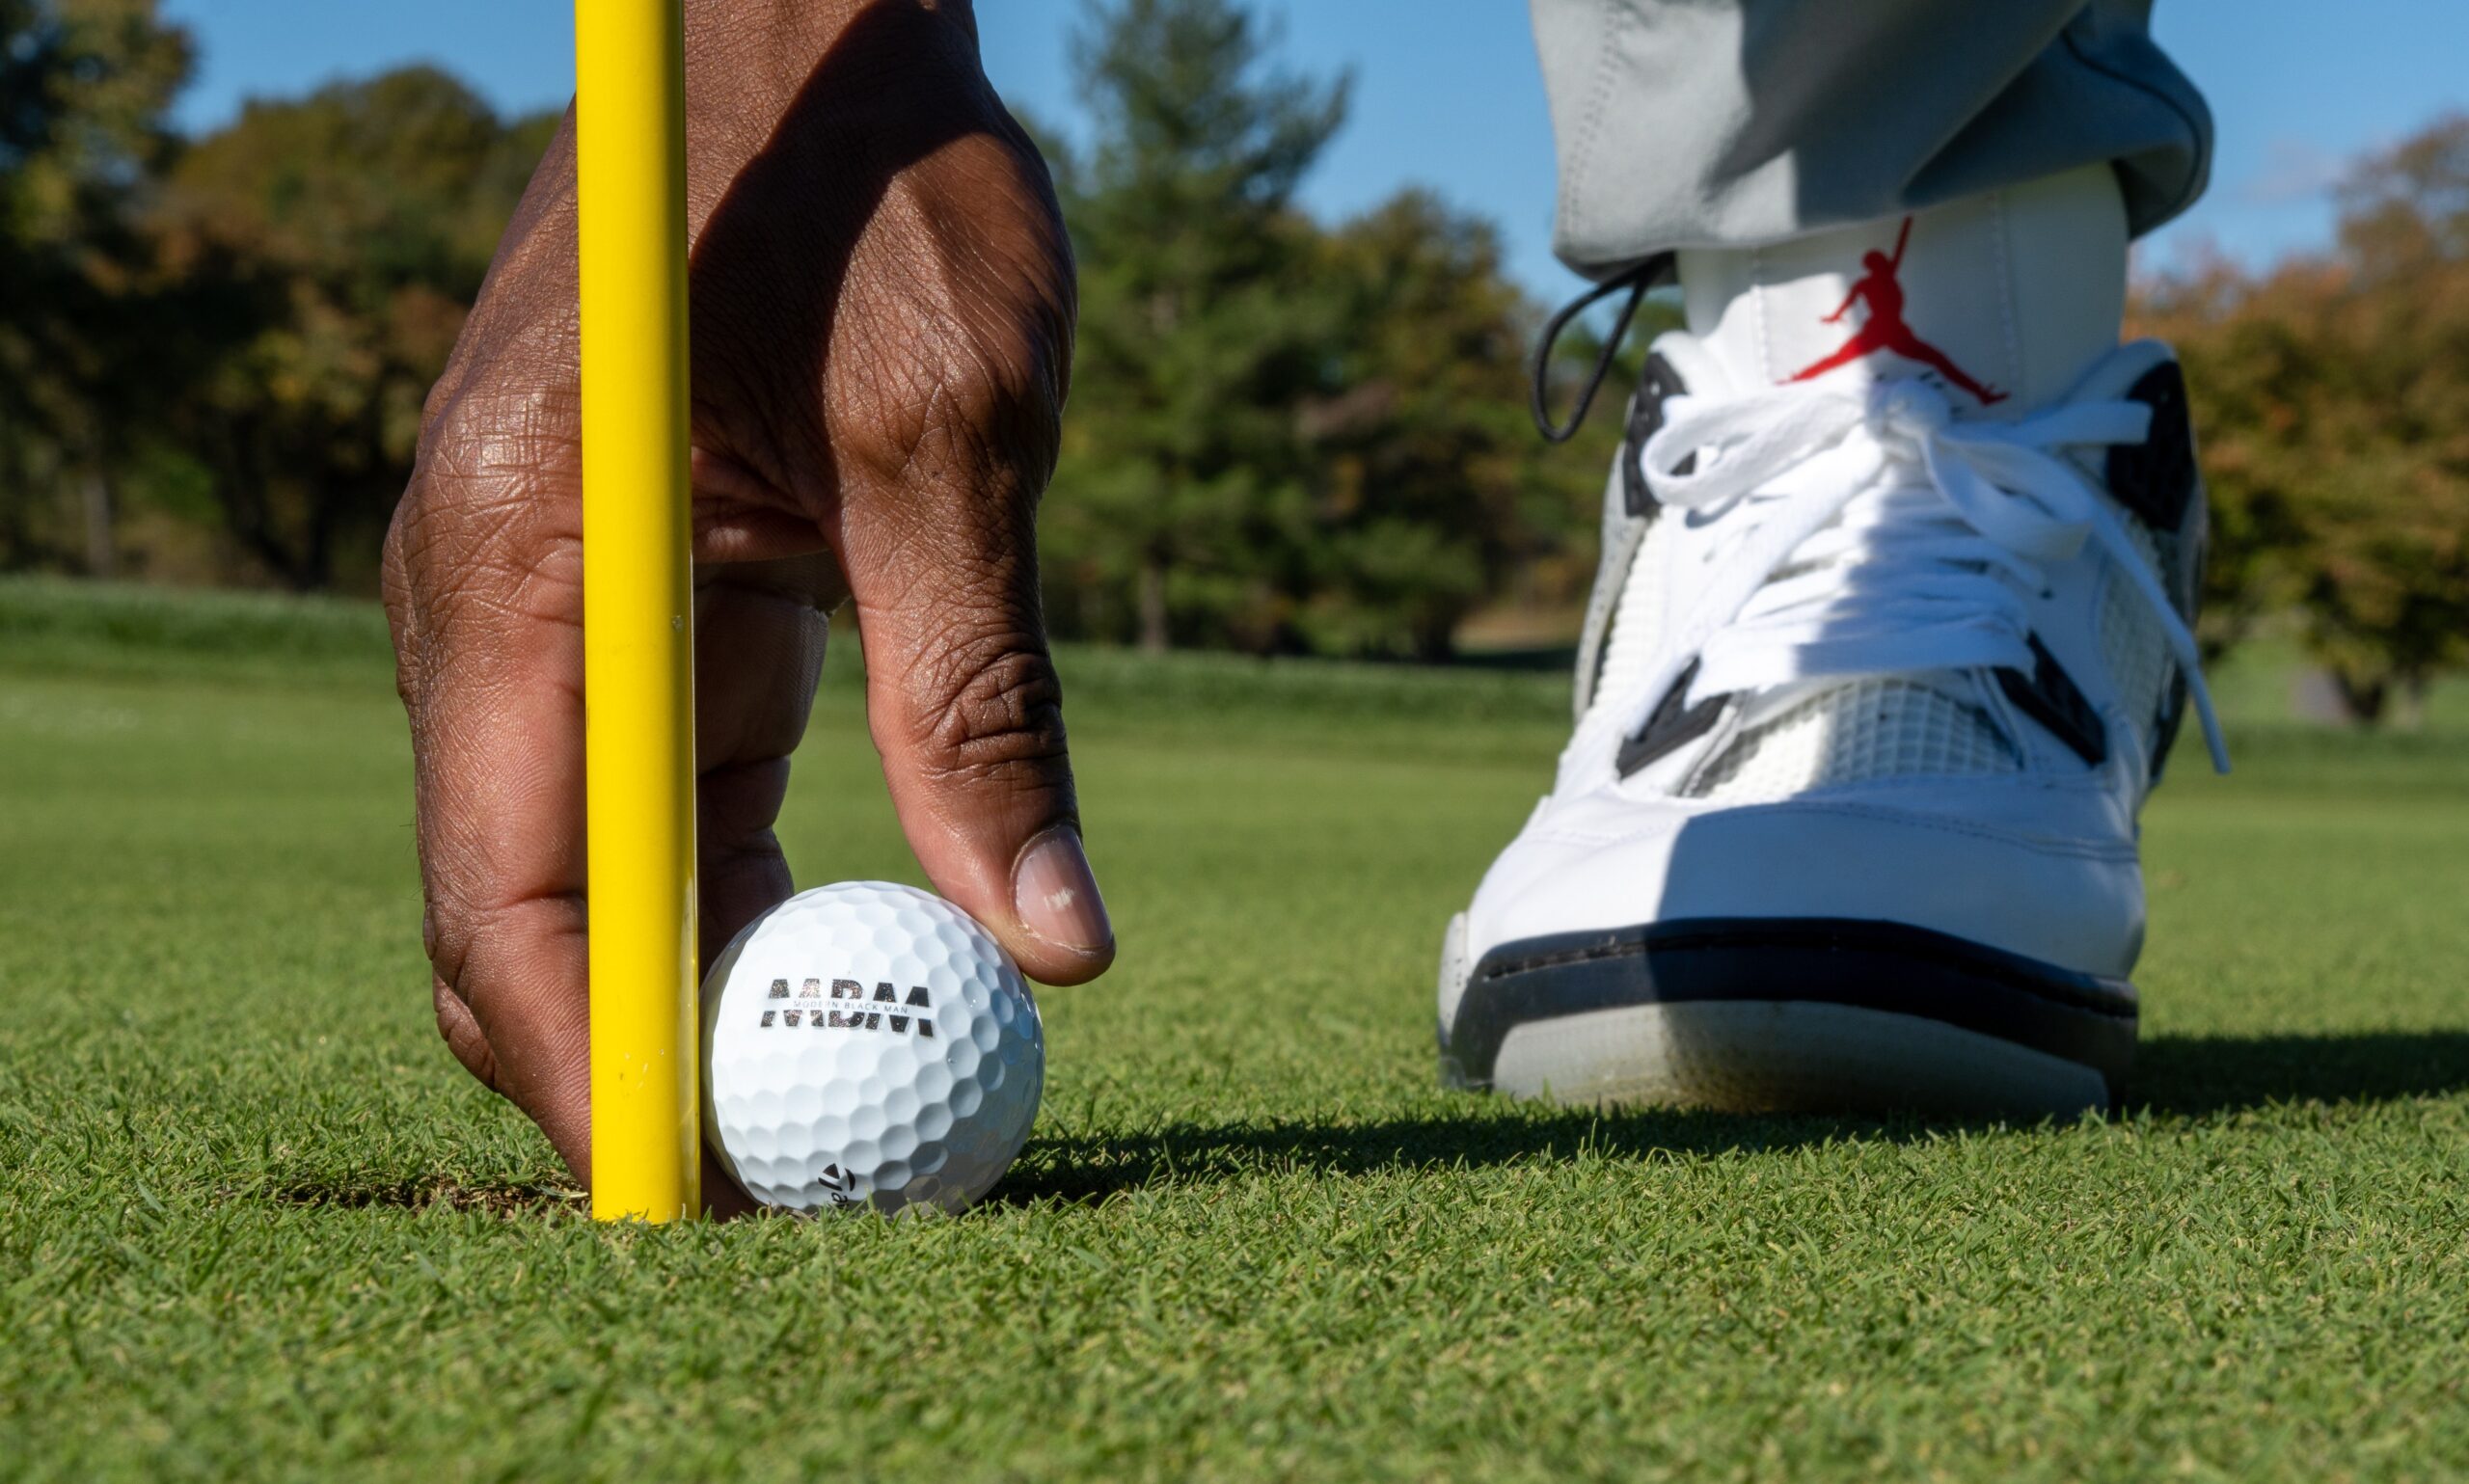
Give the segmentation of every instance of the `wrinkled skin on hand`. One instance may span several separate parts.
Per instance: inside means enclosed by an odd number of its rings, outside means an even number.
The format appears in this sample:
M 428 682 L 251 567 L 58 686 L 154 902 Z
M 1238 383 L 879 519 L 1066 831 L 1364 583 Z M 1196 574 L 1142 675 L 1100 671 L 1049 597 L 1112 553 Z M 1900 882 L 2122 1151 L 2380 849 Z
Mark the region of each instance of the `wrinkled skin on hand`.
M 1042 633 L 1033 535 L 1035 503 L 1053 464 L 1074 310 L 1070 254 L 1044 163 L 983 79 L 967 6 L 913 0 L 690 0 L 688 41 L 701 925 L 705 959 L 793 887 L 773 826 L 818 680 L 831 608 L 854 599 L 866 653 L 869 724 L 908 838 L 936 888 L 988 925 L 1034 977 L 1060 985 L 1092 979 L 1112 960 L 1112 933 L 1084 861 L 1056 682 Z M 571 126 L 542 161 L 427 413 L 417 470 L 388 539 L 383 581 L 415 746 L 419 835 L 438 1024 L 459 1061 L 536 1120 L 579 1177 L 589 1183 L 576 217 Z M 706 1199 L 725 1211 L 744 1200 L 706 1159 Z

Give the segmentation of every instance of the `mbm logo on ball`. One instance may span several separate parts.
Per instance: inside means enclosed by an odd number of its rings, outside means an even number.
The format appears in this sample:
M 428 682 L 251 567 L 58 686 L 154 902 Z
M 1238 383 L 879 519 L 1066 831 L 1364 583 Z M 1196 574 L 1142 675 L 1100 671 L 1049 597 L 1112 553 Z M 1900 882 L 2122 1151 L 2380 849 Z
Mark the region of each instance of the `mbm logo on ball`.
M 909 1034 L 913 1018 L 916 1035 L 931 1039 L 936 1034 L 930 1015 L 909 1011 L 931 1012 L 931 999 L 925 986 L 910 986 L 904 1003 L 890 983 L 878 983 L 869 1002 L 862 985 L 851 979 L 831 980 L 828 998 L 832 1002 L 862 1002 L 869 1008 L 857 1009 L 855 1003 L 833 1005 L 827 1011 L 823 1003 L 763 1010 L 760 1027 L 798 1027 L 803 1022 L 813 1026 Z M 795 996 L 798 1001 L 824 1001 L 824 981 L 808 977 Z M 788 979 L 775 977 L 771 983 L 767 999 L 775 1001 L 792 999 Z M 885 1006 L 898 1006 L 897 1010 L 880 1009 Z

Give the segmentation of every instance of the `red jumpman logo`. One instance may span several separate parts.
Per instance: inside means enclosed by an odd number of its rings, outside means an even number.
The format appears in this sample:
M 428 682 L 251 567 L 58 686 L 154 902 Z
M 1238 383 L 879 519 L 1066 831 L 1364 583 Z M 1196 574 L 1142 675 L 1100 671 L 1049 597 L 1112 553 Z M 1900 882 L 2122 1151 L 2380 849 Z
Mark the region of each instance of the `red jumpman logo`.
M 1829 324 L 1840 323 L 1856 303 L 1865 301 L 1869 310 L 1865 321 L 1845 345 L 1789 378 L 1793 382 L 1806 381 L 1881 350 L 1928 365 L 1975 397 L 1985 406 L 2005 400 L 2006 393 L 1985 386 L 1965 372 L 1944 353 L 1918 337 L 1904 320 L 1905 294 L 1897 279 L 1912 228 L 1912 217 L 1905 217 L 1892 258 L 1872 250 L 1863 255 L 1864 275 L 1853 283 L 1844 304 L 1822 321 Z

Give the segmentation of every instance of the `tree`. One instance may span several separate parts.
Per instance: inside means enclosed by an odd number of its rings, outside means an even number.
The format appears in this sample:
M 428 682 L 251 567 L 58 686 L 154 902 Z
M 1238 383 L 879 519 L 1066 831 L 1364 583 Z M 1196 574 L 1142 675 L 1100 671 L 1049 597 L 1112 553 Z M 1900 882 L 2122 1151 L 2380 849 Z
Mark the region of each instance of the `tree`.
M 1299 558 L 1286 582 L 1295 598 L 1295 623 L 1313 648 L 1339 653 L 1391 653 L 1434 660 L 1450 653 L 1457 623 L 1498 588 L 1513 561 L 1529 553 L 1529 451 L 1536 442 L 1521 400 L 1526 303 L 1501 272 L 1498 236 L 1488 223 L 1452 213 L 1435 198 L 1412 190 L 1328 237 L 1319 273 L 1349 294 L 1337 395 L 1306 405 L 1302 429 L 1312 455 L 1316 495 L 1298 527 L 1284 533 Z
M 1053 623 L 1064 634 L 1247 649 L 1435 658 L 1449 654 L 1460 619 L 1575 531 L 1591 533 L 1599 462 L 1573 498 L 1565 458 L 1535 441 L 1524 409 L 1524 346 L 1537 316 L 1504 274 L 1494 229 L 1415 190 L 1333 229 L 1297 209 L 1294 193 L 1343 120 L 1345 81 L 1294 78 L 1270 65 L 1270 39 L 1234 0 L 1123 0 L 1091 8 L 1074 48 L 1099 132 L 1087 158 L 1052 148 L 1083 274 L 1074 401 L 1044 529 Z
M 1292 205 L 1297 185 L 1343 120 L 1346 86 L 1271 70 L 1263 34 L 1248 12 L 1227 0 L 1119 0 L 1093 6 L 1073 44 L 1074 67 L 1097 121 L 1100 142 L 1085 160 L 1058 151 L 1058 182 L 1082 271 L 1074 399 L 1045 528 L 1060 630 L 1162 647 L 1173 641 L 1292 648 L 1291 612 L 1276 582 L 1278 528 L 1291 525 L 1311 501 L 1309 453 L 1297 424 L 1302 404 L 1336 392 L 1331 354 L 1343 321 L 1343 298 L 1311 273 L 1316 230 Z
M 130 228 L 131 211 L 172 146 L 163 114 L 191 66 L 187 37 L 158 20 L 154 0 L 0 0 L 0 566 L 75 563 L 108 576 L 118 561 L 113 514 L 118 450 L 132 420 L 130 369 L 144 360 L 151 337 L 134 291 L 143 272 L 144 245 Z M 82 508 L 73 539 L 46 498 L 65 487 L 76 490 Z
M 2309 645 L 2361 720 L 2376 721 L 2396 707 L 2405 721 L 2435 672 L 2469 659 L 2469 115 L 2455 115 L 2358 165 L 2342 187 L 2339 249 L 2327 257 L 2295 259 L 2257 279 L 2221 264 L 2147 291 L 2145 320 L 2184 351 L 2220 534 L 2210 589 L 2232 618 L 2287 603 L 2301 613 Z
M 2295 510 L 2292 477 L 2304 478 L 2311 453 L 2293 447 L 2271 428 L 2287 428 L 2314 403 L 2314 346 L 2293 316 L 2256 309 L 2256 286 L 2232 263 L 2214 258 L 2179 277 L 2139 283 L 2130 312 L 2130 331 L 2171 341 L 2184 364 L 2209 499 L 2210 536 L 2204 565 L 2197 636 L 2209 661 L 2236 647 L 2265 616 L 2295 607 L 2289 557 L 2306 543 Z M 2270 301 L 2284 310 L 2295 305 L 2299 297 L 2293 276 Z
M 415 67 L 324 89 L 300 101 L 251 102 L 233 123 L 189 148 L 172 170 L 151 221 L 164 266 L 160 310 L 185 333 L 161 347 L 168 379 L 163 433 L 202 468 L 228 536 L 281 583 L 297 588 L 373 585 L 378 538 L 409 474 L 424 395 L 443 366 L 530 168 L 555 126 L 553 118 L 505 123 L 461 83 L 432 68 Z
M 2314 491 L 2316 559 L 2308 564 L 2303 601 L 2314 639 L 2358 714 L 2372 720 L 2394 694 L 2412 722 L 2431 674 L 2469 658 L 2469 113 L 2455 114 L 2361 164 L 2341 186 L 2340 259 L 2348 281 L 2325 307 L 2320 337 L 2344 385 L 2324 429 L 2329 446 L 2349 452 L 2340 475 Z

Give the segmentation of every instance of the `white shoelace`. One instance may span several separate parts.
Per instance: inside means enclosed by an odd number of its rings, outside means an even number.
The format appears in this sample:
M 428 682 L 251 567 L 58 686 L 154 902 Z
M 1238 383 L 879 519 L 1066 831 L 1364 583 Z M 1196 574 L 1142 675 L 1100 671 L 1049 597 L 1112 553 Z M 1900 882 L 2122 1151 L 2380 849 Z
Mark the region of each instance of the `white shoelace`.
M 2203 677 L 2196 640 L 2103 492 L 2053 448 L 2142 442 L 2152 414 L 2143 403 L 2120 400 L 2062 406 L 2014 422 L 1956 422 L 1946 397 L 1927 382 L 1902 379 L 1855 391 L 1796 384 L 1725 399 L 1674 395 L 1640 459 L 1654 497 L 1669 511 L 1719 513 L 1745 499 L 1752 506 L 1704 553 L 1712 569 L 1687 618 L 1634 688 L 1597 710 L 1634 736 L 1694 658 L 1700 663 L 1684 702 L 1824 677 L 2009 667 L 2031 671 L 2029 600 L 2047 588 L 2042 565 L 2072 559 L 2089 540 L 2106 552 L 2148 607 L 2186 680 L 2215 769 L 2228 770 L 2226 745 Z

